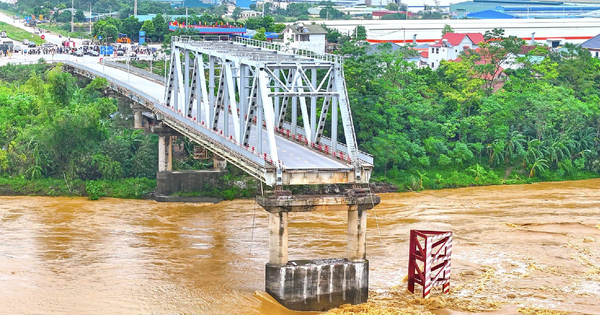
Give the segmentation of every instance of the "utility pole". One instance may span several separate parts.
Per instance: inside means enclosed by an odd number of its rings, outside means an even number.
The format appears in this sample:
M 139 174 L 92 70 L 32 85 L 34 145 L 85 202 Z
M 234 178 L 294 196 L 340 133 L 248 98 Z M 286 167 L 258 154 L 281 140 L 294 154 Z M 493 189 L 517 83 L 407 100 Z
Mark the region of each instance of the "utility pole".
M 109 17 L 113 18 L 112 17 L 112 7 L 113 6 L 109 5 Z
M 71 33 L 74 32 L 74 0 L 72 0 L 72 4 L 71 17 Z
M 188 7 L 186 7 L 186 18 L 185 25 L 187 28 L 188 24 Z
M 137 14 L 137 0 L 134 0 L 134 10 L 133 15 L 136 16 Z
M 89 5 L 90 7 L 90 11 L 89 28 L 89 33 L 91 36 L 92 32 L 92 5 L 90 1 Z

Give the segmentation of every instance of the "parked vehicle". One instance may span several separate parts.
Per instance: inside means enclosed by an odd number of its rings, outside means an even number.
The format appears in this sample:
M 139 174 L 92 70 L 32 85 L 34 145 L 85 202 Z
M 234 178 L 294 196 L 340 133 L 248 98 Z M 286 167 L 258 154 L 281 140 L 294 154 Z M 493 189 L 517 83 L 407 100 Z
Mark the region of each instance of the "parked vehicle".
M 38 46 L 33 42 L 29 42 L 28 47 L 33 48 L 34 48 Z
M 28 46 L 30 41 L 27 39 L 23 39 L 23 42 L 22 40 L 23 45 L 24 45 Z
M 95 56 L 95 57 L 99 56 L 99 52 L 95 51 L 96 50 L 91 50 L 90 52 L 89 50 L 89 55 L 91 56 Z
M 83 51 L 79 50 L 77 50 L 72 54 L 78 57 L 82 57 L 84 56 Z
M 14 45 L 13 41 L 9 40 L 7 41 L 3 41 L 2 44 L 4 44 L 8 45 L 11 50 L 14 46 Z
M 13 47 L 13 52 L 21 52 L 22 50 L 21 46 L 17 45 Z
M 6 38 L 7 36 L 6 31 L 2 30 L 1 32 L 0 30 L 0 38 Z

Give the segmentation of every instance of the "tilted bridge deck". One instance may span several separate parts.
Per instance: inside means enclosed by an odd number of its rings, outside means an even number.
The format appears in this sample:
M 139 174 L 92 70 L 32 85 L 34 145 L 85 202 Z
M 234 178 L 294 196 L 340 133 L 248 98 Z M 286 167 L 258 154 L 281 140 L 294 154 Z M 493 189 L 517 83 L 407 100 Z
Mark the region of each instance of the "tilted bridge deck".
M 267 45 L 260 42 L 207 42 L 174 38 L 172 46 L 171 67 L 167 84 L 162 84 L 141 75 L 102 65 L 91 58 L 81 62 L 64 61 L 74 72 L 90 78 L 103 77 L 108 80 L 112 89 L 144 107 L 166 125 L 194 141 L 269 185 L 367 183 L 372 169 L 372 156 L 358 151 L 354 134 L 339 56 L 325 55 L 314 57 L 280 52 L 286 47 L 269 44 L 268 48 L 252 46 Z M 337 108 L 340 109 L 346 143 L 337 143 Z M 331 140 L 322 135 L 326 123 L 330 124 Z M 299 106 L 304 128 L 295 125 Z M 322 109 L 318 121 L 316 115 L 318 103 Z

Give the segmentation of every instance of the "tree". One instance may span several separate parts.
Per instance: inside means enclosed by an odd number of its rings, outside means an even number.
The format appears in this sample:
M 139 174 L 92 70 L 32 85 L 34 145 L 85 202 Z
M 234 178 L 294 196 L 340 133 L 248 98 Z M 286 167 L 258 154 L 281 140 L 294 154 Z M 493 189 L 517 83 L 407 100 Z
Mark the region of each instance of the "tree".
M 265 30 L 264 28 L 260 28 L 257 32 L 253 37 L 253 39 L 262 41 L 266 41 L 267 39 L 265 34 Z
M 132 39 L 133 40 L 137 40 L 138 34 L 139 36 L 139 31 L 142 27 L 142 23 L 134 16 L 127 17 L 129 18 L 123 20 L 120 29 L 119 27 L 119 32 L 124 34 L 128 34 Z M 150 36 L 147 33 L 146 36 Z
M 164 41 L 165 35 L 169 32 L 168 25 L 167 21 L 165 19 L 162 14 L 157 14 L 152 20 L 154 27 L 155 27 L 154 34 L 157 38 L 157 40 L 161 40 Z
M 84 22 L 86 18 L 84 12 L 81 10 L 77 10 L 74 17 L 74 20 L 78 22 Z
M 66 10 L 61 13 L 60 13 L 56 19 L 57 22 L 62 23 L 67 23 L 71 21 L 71 11 L 66 11 Z
M 118 30 L 116 26 L 111 24 L 110 24 L 106 26 L 105 26 L 102 31 L 103 31 L 107 38 L 107 39 L 116 40 L 118 36 Z
M 241 13 L 242 13 L 242 9 L 241 8 L 236 6 L 233 11 L 232 14 L 232 18 L 237 22 L 240 17 Z
M 398 4 L 395 3 L 395 2 L 391 2 L 389 3 L 385 6 L 386 10 L 393 11 L 397 11 L 399 8 Z
M 453 28 L 450 25 L 446 24 L 445 24 L 442 31 L 442 36 L 446 34 L 447 33 L 453 33 L 455 32 Z
M 356 40 L 365 40 L 367 39 L 367 35 L 366 28 L 363 26 L 362 25 L 358 25 L 355 30 L 355 36 Z
M 319 14 L 321 18 L 330 19 L 330 20 L 335 19 L 340 19 L 346 15 L 342 12 L 330 6 L 326 6 L 320 10 Z
M 154 24 L 153 24 L 152 20 L 145 20 L 140 30 L 145 32 L 145 36 L 150 37 L 154 36 L 155 28 Z
M 406 18 L 406 14 L 398 13 L 395 13 L 391 14 L 386 14 L 381 17 L 382 20 L 405 20 Z

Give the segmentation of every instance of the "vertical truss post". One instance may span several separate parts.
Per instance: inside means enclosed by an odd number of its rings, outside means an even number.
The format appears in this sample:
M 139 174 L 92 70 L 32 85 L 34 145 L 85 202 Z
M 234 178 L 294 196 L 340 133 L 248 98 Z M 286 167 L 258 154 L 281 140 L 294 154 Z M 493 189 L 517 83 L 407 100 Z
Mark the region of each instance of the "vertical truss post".
M 290 97 L 286 94 L 282 99 L 281 106 L 278 117 L 278 127 L 282 129 L 285 120 L 285 116 L 287 111 L 288 106 Z M 291 88 L 291 87 L 293 83 L 294 73 L 293 69 L 289 69 L 287 76 L 286 83 L 285 81 L 287 89 Z
M 262 100 L 264 92 L 262 90 L 262 82 L 259 81 L 259 76 L 262 71 L 259 69 L 257 69 L 254 79 L 256 81 L 257 87 L 256 85 L 257 98 L 256 102 L 257 106 L 257 120 L 256 124 L 257 142 L 257 146 L 256 144 L 258 155 L 262 155 L 263 151 L 262 148 L 263 142 L 262 138 L 263 132 L 262 133 L 263 119 L 263 104 Z
M 182 94 L 185 93 L 184 83 L 182 73 L 182 66 L 180 56 L 180 52 L 177 48 L 174 54 L 175 62 L 175 85 L 176 91 L 174 99 L 174 108 L 175 112 L 179 113 L 182 109 L 181 103 L 182 99 L 185 100 L 186 94 Z
M 190 81 L 189 74 L 190 76 L 190 53 L 188 50 L 184 49 L 183 51 L 184 55 L 184 88 L 185 98 L 185 102 L 184 102 L 186 105 L 189 104 L 189 99 Z
M 215 100 L 215 73 L 215 56 L 209 56 L 209 92 L 208 90 L 209 96 L 209 111 L 210 111 L 209 115 L 206 119 L 210 129 L 212 129 L 216 126 L 213 126 L 213 121 L 212 117 L 214 116 Z
M 331 136 L 331 140 L 332 152 L 337 152 L 338 141 L 337 139 L 338 117 L 338 106 L 337 97 L 332 97 L 332 117 Z
M 316 133 L 314 142 L 317 144 L 320 144 L 322 135 L 323 133 L 330 106 L 333 100 L 333 97 L 325 97 L 322 106 L 319 120 L 318 125 L 316 128 Z M 327 86 L 327 92 L 332 92 L 333 90 L 334 79 L 330 77 Z M 337 151 L 332 151 L 335 152 Z
M 278 96 L 277 95 L 274 99 L 274 105 L 276 116 L 280 111 L 280 97 Z M 275 77 L 280 80 L 280 69 L 276 69 L 274 72 Z M 277 88 L 274 90 L 278 92 L 282 91 L 281 88 Z M 276 119 L 278 118 L 277 116 Z
M 305 97 L 299 97 L 301 112 L 305 134 L 307 140 L 307 144 L 309 145 L 313 142 L 311 130 L 312 130 L 311 125 L 310 119 Z M 301 88 L 302 84 L 302 79 L 299 77 L 297 77 L 297 88 L 298 92 L 304 92 L 304 88 Z
M 244 127 L 246 111 L 248 104 L 248 99 L 247 84 L 248 86 L 247 77 L 247 67 L 249 66 L 240 63 L 240 67 L 239 71 L 240 77 L 240 84 L 238 85 L 239 103 L 240 114 L 239 121 L 240 126 Z M 243 137 L 243 133 L 242 135 L 243 130 L 240 130 L 240 134 L 238 136 L 239 142 L 241 143 Z
M 232 62 L 225 62 L 224 65 L 226 84 L 226 90 L 228 97 L 228 103 L 231 111 L 232 119 L 234 130 L 234 136 L 237 142 L 241 141 L 240 140 L 240 126 L 238 117 L 237 108 L 235 89 L 233 77 L 234 75 L 232 67 Z M 228 115 L 229 111 L 228 106 L 224 108 L 226 114 L 225 117 L 225 123 L 228 127 L 229 123 Z M 226 137 L 230 136 L 227 132 Z M 228 128 L 225 129 L 228 130 Z
M 343 71 L 341 64 L 335 64 L 334 74 L 335 84 L 335 89 L 338 94 L 338 103 L 340 111 L 346 144 L 351 161 L 355 168 L 355 178 L 359 180 L 361 175 L 360 165 L 358 159 L 358 150 L 355 132 L 352 119 L 350 107 L 348 100 Z
M 278 164 L 278 159 L 277 146 L 275 140 L 275 133 L 274 129 L 275 117 L 274 110 L 271 98 L 269 95 L 270 90 L 268 87 L 268 81 L 267 74 L 264 69 L 259 69 L 258 73 L 259 87 L 260 102 L 259 103 L 262 107 L 265 115 L 266 127 L 267 134 L 270 154 L 272 160 L 274 164 Z M 258 129 L 259 133 L 262 133 L 262 122 Z M 260 109 L 259 112 L 260 115 Z
M 312 98 L 311 96 L 311 109 L 310 124 L 312 128 L 311 131 L 313 135 L 316 133 L 316 127 L 317 123 L 316 123 L 317 101 L 317 97 L 313 96 Z M 316 92 L 318 87 L 317 84 L 317 70 L 316 68 L 311 70 L 311 80 L 312 90 Z M 317 141 L 312 141 L 315 142 Z
M 207 90 L 206 85 L 205 69 L 204 65 L 203 56 L 204 55 L 200 54 L 196 57 L 198 68 L 197 75 L 200 77 L 196 80 L 200 86 L 201 96 L 201 102 L 197 102 L 198 110 L 198 121 L 201 122 L 201 111 L 204 110 L 204 120 L 208 128 L 209 128 L 211 113 L 211 108 Z

